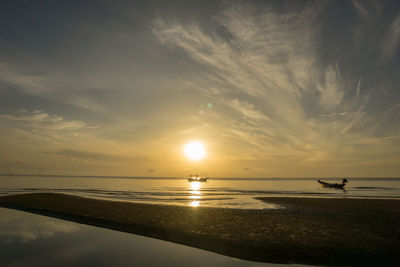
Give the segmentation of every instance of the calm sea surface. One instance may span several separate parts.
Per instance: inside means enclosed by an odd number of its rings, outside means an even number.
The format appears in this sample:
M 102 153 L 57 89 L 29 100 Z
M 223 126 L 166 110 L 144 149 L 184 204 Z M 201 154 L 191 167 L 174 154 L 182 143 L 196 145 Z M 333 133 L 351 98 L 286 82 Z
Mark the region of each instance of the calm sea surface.
M 0 176 L 0 195 L 35 192 L 58 192 L 96 198 L 143 203 L 180 205 L 187 206 L 238 208 L 253 209 L 274 208 L 254 198 L 269 196 L 312 197 L 357 198 L 391 198 L 400 199 L 400 178 L 356 178 L 350 179 L 344 190 L 324 188 L 312 178 L 267 178 L 263 179 L 215 178 L 204 183 L 196 182 L 190 182 L 182 178 L 109 178 L 99 177 L 69 177 L 35 176 Z M 320 179 L 329 182 L 341 182 L 341 179 Z

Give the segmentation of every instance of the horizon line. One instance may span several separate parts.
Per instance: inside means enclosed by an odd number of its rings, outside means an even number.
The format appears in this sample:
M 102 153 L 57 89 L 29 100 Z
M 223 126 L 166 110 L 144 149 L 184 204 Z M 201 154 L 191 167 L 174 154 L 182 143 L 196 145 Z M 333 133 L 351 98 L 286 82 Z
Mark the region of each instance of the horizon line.
M 107 175 L 75 175 L 53 174 L 18 174 L 0 173 L 0 176 L 28 176 L 57 177 L 62 177 L 85 178 L 110 178 L 133 179 L 183 179 L 186 177 L 166 176 L 129 176 Z M 319 177 L 215 177 L 210 179 L 228 179 L 226 180 L 233 179 L 319 179 L 317 178 L 326 179 L 339 179 L 344 177 L 333 177 L 317 176 Z M 345 177 L 349 179 L 400 179 L 400 177 Z

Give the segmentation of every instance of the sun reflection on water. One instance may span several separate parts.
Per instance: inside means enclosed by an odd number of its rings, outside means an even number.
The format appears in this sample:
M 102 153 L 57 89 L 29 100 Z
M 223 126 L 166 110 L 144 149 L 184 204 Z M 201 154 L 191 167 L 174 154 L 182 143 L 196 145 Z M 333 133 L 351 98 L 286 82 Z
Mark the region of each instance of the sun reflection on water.
M 201 182 L 197 182 L 197 181 L 195 182 L 191 182 L 190 185 L 190 189 L 193 191 L 198 191 L 201 187 Z
M 189 202 L 189 206 L 194 207 L 198 207 L 200 206 L 201 192 L 201 182 L 192 182 L 191 181 L 189 190 L 190 195 L 189 198 L 191 201 Z
M 199 207 L 200 206 L 200 202 L 198 201 L 194 201 L 190 202 L 189 206 L 192 207 Z

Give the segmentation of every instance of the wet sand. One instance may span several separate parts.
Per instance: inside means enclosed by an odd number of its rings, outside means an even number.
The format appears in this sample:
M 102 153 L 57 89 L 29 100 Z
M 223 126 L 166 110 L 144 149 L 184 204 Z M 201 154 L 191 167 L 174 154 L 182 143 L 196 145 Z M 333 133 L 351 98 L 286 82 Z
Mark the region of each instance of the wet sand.
M 35 193 L 0 197 L 0 206 L 60 218 L 77 222 L 161 239 L 196 247 L 234 257 L 249 260 L 278 263 L 297 263 L 330 266 L 400 266 L 400 201 L 380 199 L 332 199 L 310 198 L 259 198 L 259 200 L 284 207 L 280 209 L 251 210 L 181 207 L 176 206 L 139 204 L 92 199 L 68 195 L 49 193 Z

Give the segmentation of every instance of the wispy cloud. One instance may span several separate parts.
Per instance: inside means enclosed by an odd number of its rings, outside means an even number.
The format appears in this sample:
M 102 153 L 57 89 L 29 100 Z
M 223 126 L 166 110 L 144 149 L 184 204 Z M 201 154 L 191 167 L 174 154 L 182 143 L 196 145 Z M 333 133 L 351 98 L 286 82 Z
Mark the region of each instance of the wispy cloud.
M 126 159 L 120 156 L 113 155 L 102 153 L 97 152 L 93 152 L 74 150 L 66 149 L 68 150 L 61 150 L 53 152 L 43 152 L 45 153 L 49 153 L 51 154 L 64 156 L 70 158 L 79 160 L 92 161 L 98 161 L 109 162 L 116 161 L 121 162 L 122 160 L 126 160 Z
M 25 110 L 18 114 L 0 114 L 0 124 L 3 120 L 3 123 L 11 123 L 16 124 L 24 128 L 31 128 L 43 130 L 76 130 L 88 127 L 84 122 L 77 120 L 66 120 L 60 116 L 56 114 L 50 115 L 40 110 L 35 110 L 29 113 Z
M 243 101 L 238 100 L 240 99 L 235 99 L 230 101 L 229 100 L 229 105 L 239 112 L 241 114 L 247 119 L 257 121 L 265 121 L 269 122 L 271 121 L 269 117 L 258 110 L 254 109 L 254 104 Z
M 324 79 L 324 83 L 317 86 L 317 87 L 321 94 L 320 100 L 321 106 L 327 109 L 338 106 L 341 102 L 343 94 L 340 82 L 340 73 L 337 68 L 329 67 L 325 72 Z
M 266 8 L 261 11 L 247 5 L 233 4 L 214 18 L 215 22 L 225 29 L 226 34 L 206 33 L 195 25 L 184 25 L 158 20 L 154 23 L 153 32 L 162 43 L 183 49 L 195 62 L 207 67 L 208 71 L 198 74 L 202 76 L 202 83 L 196 88 L 236 113 L 222 114 L 230 117 L 221 128 L 225 135 L 245 141 L 254 146 L 257 153 L 282 158 L 293 156 L 295 160 L 326 160 L 334 155 L 338 145 L 346 141 L 349 146 L 355 145 L 351 140 L 368 138 L 374 131 L 366 125 L 366 107 L 370 98 L 367 92 L 362 94 L 360 77 L 350 80 L 348 76 L 344 75 L 338 62 L 323 62 L 318 53 L 320 27 L 317 18 L 323 8 L 318 2 L 305 6 L 301 11 L 280 13 L 274 12 L 272 8 Z M 385 49 L 385 53 L 389 58 L 395 52 L 399 27 L 392 26 Z M 354 1 L 355 9 L 361 14 L 367 16 L 368 12 L 360 2 Z M 351 154 L 356 155 L 356 151 L 347 150 Z M 398 25 L 396 20 L 392 25 Z
M 93 96 L 90 96 L 91 91 L 86 88 L 91 88 L 95 85 L 101 88 L 100 83 L 96 84 L 91 80 L 86 80 L 81 78 L 73 77 L 68 73 L 62 72 L 51 71 L 46 67 L 40 64 L 35 64 L 31 62 L 17 62 L 19 63 L 5 61 L 0 59 L 0 83 L 7 87 L 10 87 L 24 94 L 31 96 L 39 97 L 45 99 L 49 99 L 61 103 L 72 105 L 83 109 L 95 111 L 101 113 L 107 113 L 104 105 L 95 100 Z M 97 93 L 102 92 L 102 90 L 97 90 Z
M 0 81 L 1 83 L 10 85 L 20 89 L 32 95 L 48 95 L 54 88 L 50 85 L 55 79 L 55 74 L 50 75 L 43 72 L 37 71 L 32 71 L 36 69 L 34 67 L 30 70 L 26 70 L 25 68 L 19 67 L 14 64 L 0 60 Z
M 400 43 L 400 14 L 393 19 L 393 20 L 387 32 L 385 37 L 382 41 L 382 60 L 388 61 L 393 55 L 399 51 Z
M 359 14 L 365 17 L 368 17 L 369 15 L 369 13 L 367 9 L 364 5 L 362 1 L 354 0 L 353 1 L 353 5 L 357 12 Z

